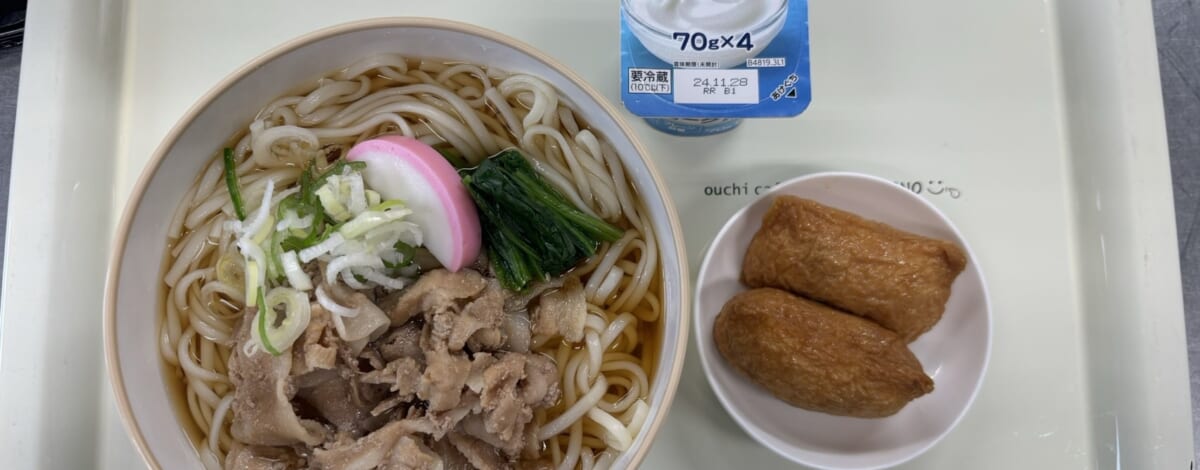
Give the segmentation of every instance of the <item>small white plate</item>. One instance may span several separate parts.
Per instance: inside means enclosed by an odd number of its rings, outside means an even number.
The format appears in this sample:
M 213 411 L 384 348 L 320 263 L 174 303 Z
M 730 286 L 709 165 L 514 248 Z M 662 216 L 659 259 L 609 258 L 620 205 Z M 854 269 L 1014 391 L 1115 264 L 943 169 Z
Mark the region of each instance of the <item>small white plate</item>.
M 928 201 L 891 182 L 877 177 L 851 173 L 818 173 L 786 181 L 736 213 L 724 226 L 709 247 L 702 264 L 695 294 L 695 334 L 704 371 L 718 398 L 732 416 L 755 440 L 792 461 L 822 469 L 869 469 L 896 466 L 923 453 L 951 431 L 973 402 L 987 367 L 991 343 L 991 313 L 986 287 L 972 250 L 950 221 Z M 935 391 L 910 403 L 894 416 L 880 419 L 841 417 L 795 408 L 775 398 L 730 367 L 719 354 L 712 339 L 712 324 L 725 303 L 734 295 L 748 288 L 739 282 L 743 257 L 774 197 L 785 194 L 803 197 L 914 233 L 953 241 L 963 248 L 970 258 L 964 271 L 955 280 L 942 320 L 909 346 L 935 384 Z

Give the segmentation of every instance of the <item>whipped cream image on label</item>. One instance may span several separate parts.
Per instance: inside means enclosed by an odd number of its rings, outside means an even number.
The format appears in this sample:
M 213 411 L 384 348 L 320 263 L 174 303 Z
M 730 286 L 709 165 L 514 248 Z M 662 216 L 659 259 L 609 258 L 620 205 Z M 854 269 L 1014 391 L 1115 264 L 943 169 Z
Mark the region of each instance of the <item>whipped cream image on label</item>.
M 631 112 L 646 119 L 656 129 L 677 135 L 700 136 L 726 132 L 736 127 L 742 118 L 796 116 L 805 110 L 811 100 L 807 0 L 621 0 L 621 100 Z
M 630 20 L 629 27 L 644 47 L 664 62 L 674 65 L 698 61 L 713 62 L 710 68 L 728 68 L 745 64 L 746 59 L 753 57 L 774 39 L 786 22 L 788 0 L 629 0 L 626 12 Z

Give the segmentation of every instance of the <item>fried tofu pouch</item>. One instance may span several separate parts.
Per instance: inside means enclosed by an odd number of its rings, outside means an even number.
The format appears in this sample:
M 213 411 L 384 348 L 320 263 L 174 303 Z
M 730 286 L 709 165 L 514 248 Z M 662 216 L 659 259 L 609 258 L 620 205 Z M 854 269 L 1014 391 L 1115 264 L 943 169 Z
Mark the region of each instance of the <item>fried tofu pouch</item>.
M 870 319 L 898 334 L 907 342 L 913 341 L 939 321 L 951 292 L 951 284 L 966 265 L 967 257 L 961 248 L 950 242 L 917 235 L 806 199 L 793 196 L 776 197 L 751 243 L 744 259 L 742 281 L 751 287 L 777 287 Z
M 933 391 L 934 383 L 900 337 L 870 321 L 776 289 L 762 288 L 739 293 L 726 303 L 714 323 L 713 336 L 720 354 L 736 369 L 776 397 L 796 407 L 835 415 L 868 418 L 886 417 L 896 413 L 912 400 Z

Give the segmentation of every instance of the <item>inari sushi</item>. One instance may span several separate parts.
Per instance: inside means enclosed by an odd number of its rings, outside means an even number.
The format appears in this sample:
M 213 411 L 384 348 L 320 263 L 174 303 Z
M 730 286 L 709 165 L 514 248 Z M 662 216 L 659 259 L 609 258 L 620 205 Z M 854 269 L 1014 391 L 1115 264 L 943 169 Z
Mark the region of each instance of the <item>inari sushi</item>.
M 742 281 L 751 287 L 776 287 L 867 318 L 896 333 L 907 342 L 913 341 L 939 321 L 951 292 L 952 282 L 965 267 L 967 258 L 963 250 L 953 243 L 914 234 L 806 199 L 793 196 L 778 196 L 765 216 L 761 227 L 752 240 L 744 260 Z
M 794 406 L 835 415 L 874 418 L 892 416 L 911 401 L 932 391 L 935 383 L 925 373 L 917 359 L 898 335 L 870 321 L 776 289 L 765 288 L 741 292 L 726 303 L 714 323 L 713 335 L 719 352 L 734 368 L 778 398 Z

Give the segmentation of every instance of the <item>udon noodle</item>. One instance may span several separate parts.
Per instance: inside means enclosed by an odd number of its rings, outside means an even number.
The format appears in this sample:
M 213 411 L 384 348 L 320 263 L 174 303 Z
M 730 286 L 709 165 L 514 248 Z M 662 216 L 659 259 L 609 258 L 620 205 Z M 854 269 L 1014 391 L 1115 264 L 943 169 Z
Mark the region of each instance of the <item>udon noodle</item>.
M 552 461 L 556 468 L 608 468 L 619 452 L 628 449 L 647 419 L 657 324 L 661 311 L 657 243 L 647 211 L 634 190 L 613 147 L 590 128 L 554 88 L 540 78 L 469 64 L 407 58 L 385 54 L 367 58 L 316 82 L 314 88 L 276 99 L 262 109 L 245 131 L 231 138 L 243 199 L 254 209 L 272 181 L 274 185 L 273 204 L 294 192 L 303 165 L 317 155 L 322 164 L 344 154 L 353 144 L 381 134 L 403 134 L 435 146 L 453 149 L 473 165 L 507 147 L 521 148 L 544 178 L 582 210 L 620 227 L 625 235 L 614 243 L 603 244 L 596 255 L 572 271 L 583 281 L 588 304 L 584 340 L 574 345 L 558 337 L 532 337 L 533 350 L 555 359 L 562 393 L 557 404 L 534 414 L 539 445 L 532 456 Z M 233 386 L 228 373 L 234 338 L 243 310 L 244 287 L 223 274 L 232 269 L 228 253 L 236 253 L 235 238 L 222 228 L 233 219 L 234 208 L 224 182 L 222 161 L 218 156 L 209 163 L 186 194 L 170 222 L 168 257 L 163 277 L 166 291 L 160 334 L 160 354 L 183 382 L 186 417 L 199 432 L 197 448 L 206 467 L 222 468 L 226 454 L 239 444 L 230 432 Z

